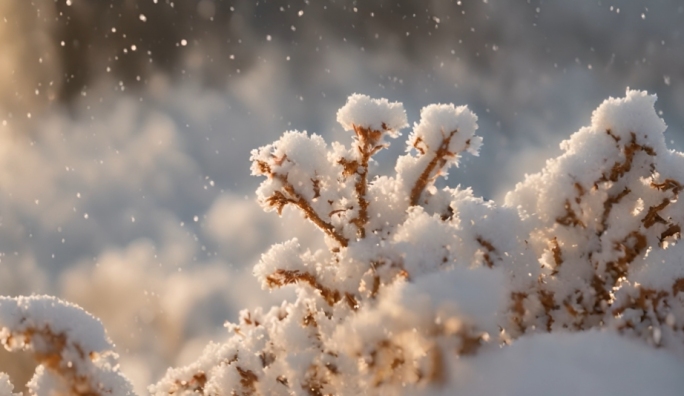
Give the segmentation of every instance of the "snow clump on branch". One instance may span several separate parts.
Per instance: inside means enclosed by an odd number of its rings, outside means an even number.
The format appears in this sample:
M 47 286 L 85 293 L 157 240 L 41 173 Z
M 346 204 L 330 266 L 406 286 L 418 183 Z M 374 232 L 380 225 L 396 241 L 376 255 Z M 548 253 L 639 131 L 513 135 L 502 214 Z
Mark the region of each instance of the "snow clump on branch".
M 132 387 L 128 380 L 120 374 L 117 362 L 118 356 L 113 351 L 114 347 L 106 335 L 101 322 L 76 306 L 48 296 L 33 296 L 16 298 L 0 297 L 0 341 L 8 351 L 30 351 L 39 365 L 34 376 L 28 384 L 29 391 L 34 395 L 133 395 Z M 0 384 L 0 389 L 13 389 L 5 375 L 0 381 L 7 382 L 9 386 Z

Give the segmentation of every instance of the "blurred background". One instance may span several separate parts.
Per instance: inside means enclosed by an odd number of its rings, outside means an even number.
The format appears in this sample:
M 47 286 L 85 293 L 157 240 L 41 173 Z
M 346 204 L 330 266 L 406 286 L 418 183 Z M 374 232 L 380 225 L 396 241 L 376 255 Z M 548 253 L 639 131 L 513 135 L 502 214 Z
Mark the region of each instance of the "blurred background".
M 318 133 L 330 140 L 349 142 L 350 137 L 336 124 L 335 113 L 354 92 L 404 102 L 410 122 L 418 121 L 420 108 L 431 103 L 467 104 L 477 113 L 484 144 L 480 157 L 465 158 L 446 183 L 472 187 L 477 195 L 498 201 L 526 174 L 538 171 L 547 159 L 560 154 L 559 142 L 590 121 L 591 112 L 608 96 L 622 96 L 628 86 L 658 94 L 658 109 L 669 126 L 666 138 L 673 149 L 684 145 L 684 4 L 679 1 L 593 0 L 402 0 L 289 0 L 0 0 L 0 295 L 52 294 L 81 305 L 103 321 L 122 356 L 121 366 L 141 393 L 169 367 L 191 362 L 208 340 L 222 340 L 225 320 L 236 320 L 238 309 L 277 303 L 290 294 L 264 292 L 250 274 L 261 253 L 272 244 L 296 236 L 306 244 L 320 243 L 320 236 L 295 213 L 286 211 L 282 217 L 259 210 L 253 193 L 260 180 L 249 176 L 249 150 L 276 140 L 285 130 L 296 129 Z M 10 372 L 17 386 L 33 372 L 29 358 L 0 352 L 0 371 Z M 392 172 L 394 156 L 405 150 L 401 138 L 379 157 L 378 173 Z

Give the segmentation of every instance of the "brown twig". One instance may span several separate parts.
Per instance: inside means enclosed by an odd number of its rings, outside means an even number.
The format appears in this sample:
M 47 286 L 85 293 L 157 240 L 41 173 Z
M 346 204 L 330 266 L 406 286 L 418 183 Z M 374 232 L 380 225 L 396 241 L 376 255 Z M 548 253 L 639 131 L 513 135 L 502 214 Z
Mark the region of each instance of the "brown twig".
M 275 207 L 280 215 L 284 206 L 288 204 L 293 204 L 301 210 L 307 219 L 311 221 L 326 234 L 335 240 L 343 247 L 347 247 L 349 240 L 336 231 L 333 225 L 323 220 L 316 212 L 307 200 L 299 194 L 288 180 L 286 175 L 271 174 L 271 177 L 278 179 L 282 185 L 282 189 L 287 195 L 281 191 L 277 191 L 270 197 L 268 197 L 266 201 L 269 206 Z
M 607 222 L 610 214 L 614 205 L 618 203 L 626 196 L 632 191 L 629 188 L 625 187 L 621 192 L 613 196 L 609 196 L 603 204 L 603 211 L 601 221 L 601 232 L 607 228 Z
M 642 222 L 646 228 L 650 228 L 652 226 L 657 223 L 666 224 L 668 223 L 660 216 L 659 212 L 667 207 L 671 202 L 668 198 L 664 198 L 660 204 L 653 206 L 649 207 L 648 211 L 646 215 L 642 220 Z
M 491 268 L 495 265 L 489 253 L 495 253 L 496 250 L 492 243 L 486 240 L 481 236 L 477 236 L 476 239 L 479 245 L 485 249 L 483 256 L 483 258 L 488 268 Z
M 625 161 L 622 163 L 616 162 L 611 169 L 611 173 L 608 177 L 604 176 L 603 178 L 610 181 L 615 182 L 626 173 L 630 171 L 634 157 L 637 151 L 642 151 L 651 156 L 655 156 L 656 154 L 654 149 L 649 146 L 641 145 L 636 142 L 636 134 L 632 131 L 630 134 L 631 138 L 630 143 L 624 147 Z M 609 136 L 610 132 L 608 132 Z
M 615 243 L 614 251 L 623 251 L 623 256 L 617 260 L 606 263 L 606 271 L 612 278 L 610 282 L 604 282 L 604 286 L 608 292 L 614 287 L 619 279 L 627 275 L 629 269 L 629 265 L 648 247 L 647 237 L 637 231 L 633 231 L 621 241 Z
M 432 175 L 436 168 L 438 171 L 445 165 L 447 157 L 452 157 L 456 154 L 449 152 L 449 146 L 451 139 L 459 130 L 452 130 L 448 136 L 445 135 L 438 149 L 435 153 L 435 155 L 423 171 L 416 182 L 411 191 L 410 198 L 410 205 L 413 206 L 417 205 L 421 195 L 424 190 L 432 180 Z
M 368 166 L 370 158 L 385 146 L 379 143 L 382 137 L 383 132 L 355 125 L 352 126 L 357 137 L 356 148 L 359 151 L 360 161 L 348 161 L 342 158 L 340 162 L 344 167 L 344 171 L 345 175 L 356 174 L 355 192 L 358 203 L 359 209 L 357 217 L 349 221 L 357 227 L 357 235 L 360 239 L 365 238 L 366 232 L 365 227 L 369 219 L 368 211 L 369 203 L 366 198 L 368 183 Z
M 258 377 L 253 371 L 236 366 L 236 369 L 241 378 L 240 379 L 240 383 L 245 391 L 242 395 L 256 395 L 256 382 L 258 382 Z
M 55 374 L 64 381 L 69 390 L 69 394 L 77 396 L 101 396 L 113 394 L 113 389 L 104 389 L 101 383 L 94 382 L 92 378 L 78 373 L 76 363 L 63 361 L 64 351 L 70 346 L 75 349 L 81 361 L 89 363 L 98 356 L 95 352 L 86 353 L 85 349 L 75 341 L 69 340 L 66 334 L 53 331 L 49 325 L 41 327 L 30 327 L 20 332 L 14 332 L 9 329 L 10 333 L 3 342 L 8 350 L 14 340 L 21 339 L 25 345 L 33 345 L 33 355 L 36 361 Z M 40 348 L 36 348 L 36 339 L 38 344 Z
M 278 287 L 289 284 L 293 284 L 301 282 L 306 284 L 319 291 L 324 300 L 331 306 L 341 300 L 341 295 L 339 291 L 328 288 L 322 285 L 313 274 L 296 270 L 277 269 L 273 274 L 266 276 L 266 281 L 271 288 Z M 347 302 L 355 302 L 349 299 L 347 295 Z
M 579 226 L 583 228 L 586 228 L 585 224 L 580 220 L 574 210 L 573 210 L 569 200 L 567 198 L 564 205 L 566 212 L 564 216 L 556 218 L 556 222 L 562 225 L 567 226 Z
M 560 267 L 563 262 L 562 253 L 561 249 L 558 243 L 557 237 L 554 237 L 550 242 L 554 260 L 555 266 L 552 271 L 551 275 L 557 275 Z

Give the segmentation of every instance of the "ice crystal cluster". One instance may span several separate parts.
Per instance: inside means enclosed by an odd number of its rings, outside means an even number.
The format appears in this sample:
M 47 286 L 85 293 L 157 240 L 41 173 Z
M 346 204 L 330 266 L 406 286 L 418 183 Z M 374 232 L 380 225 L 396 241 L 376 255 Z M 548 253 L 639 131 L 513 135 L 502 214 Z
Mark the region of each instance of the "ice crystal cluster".
M 655 97 L 629 89 L 625 98 L 606 100 L 594 113 L 590 124 L 562 143 L 563 154 L 547 162 L 543 170 L 518 184 L 501 205 L 475 197 L 470 189 L 435 187 L 464 153 L 476 155 L 483 140 L 476 135 L 477 118 L 467 107 L 441 104 L 424 107 L 408 138 L 406 153 L 397 159 L 393 175 L 373 175 L 374 156 L 409 126 L 403 105 L 356 94 L 337 113 L 338 122 L 354 135 L 350 146 L 326 143 L 322 137 L 296 131 L 286 132 L 279 140 L 252 152 L 252 174 L 265 178 L 256 195 L 266 211 L 299 210 L 325 237 L 325 249 L 306 248 L 295 239 L 270 247 L 253 270 L 265 289 L 295 287 L 296 299 L 271 308 L 242 311 L 238 324 L 228 324 L 229 336 L 225 342 L 210 344 L 193 364 L 171 370 L 149 390 L 154 395 L 204 395 L 513 394 L 637 394 L 649 392 L 678 395 L 684 390 L 684 251 L 679 241 L 684 210 L 678 197 L 684 186 L 684 154 L 667 149 L 664 139 L 665 124 L 654 112 Z M 118 373 L 114 355 L 101 327 L 93 318 L 71 306 L 48 298 L 0 299 L 0 334 L 6 347 L 32 350 L 40 364 L 29 391 L 40 394 L 126 394 L 131 388 Z M 0 376 L 0 392 L 13 392 L 7 378 Z

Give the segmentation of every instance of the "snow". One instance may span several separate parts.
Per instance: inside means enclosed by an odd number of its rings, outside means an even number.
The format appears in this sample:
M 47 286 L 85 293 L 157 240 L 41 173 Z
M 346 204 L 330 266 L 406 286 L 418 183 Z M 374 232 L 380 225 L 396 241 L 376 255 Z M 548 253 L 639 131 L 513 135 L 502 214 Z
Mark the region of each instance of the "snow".
M 455 154 L 466 150 L 476 156 L 483 138 L 474 136 L 477 125 L 477 116 L 465 106 L 459 106 L 439 104 L 427 106 L 421 109 L 421 118 L 419 123 L 415 124 L 409 139 L 418 149 L 428 152 L 436 152 L 440 147 L 445 137 L 452 135 L 449 140 L 448 151 Z
M 13 393 L 14 387 L 11 383 L 8 375 L 3 373 L 0 373 L 0 396 L 14 396 L 18 395 L 18 394 Z
M 353 130 L 354 126 L 367 128 L 380 131 L 386 130 L 391 131 L 392 136 L 396 136 L 399 130 L 408 126 L 405 110 L 401 104 L 397 102 L 390 102 L 386 99 L 371 99 L 368 95 L 354 94 L 347 99 L 347 103 L 337 112 L 337 121 L 347 130 Z
M 0 297 L 0 337 L 7 350 L 31 350 L 40 364 L 29 386 L 34 395 L 49 395 L 59 388 L 63 393 L 75 389 L 85 392 L 95 392 L 99 394 L 122 395 L 133 395 L 132 385 L 120 372 L 116 361 L 118 357 L 112 350 L 114 346 L 106 335 L 101 322 L 78 307 L 49 296 L 33 296 L 16 298 Z
M 657 99 L 657 95 L 650 95 L 644 91 L 633 90 L 627 89 L 625 98 L 608 98 L 592 115 L 592 126 L 598 131 L 610 129 L 613 133 L 627 141 L 632 133 L 636 133 L 638 137 L 642 137 L 657 150 L 665 149 L 663 133 L 667 127 L 665 123 L 656 113 L 653 109 Z
M 507 395 L 512 396 L 561 395 L 589 395 L 618 396 L 655 394 L 662 395 L 680 395 L 684 386 L 684 380 L 681 375 L 684 364 L 682 360 L 665 351 L 648 347 L 608 332 L 590 331 L 577 333 L 546 334 L 522 337 L 510 346 L 456 362 L 451 368 L 456 377 L 454 388 L 432 391 L 425 394 L 444 395 L 452 394 L 467 395 Z

